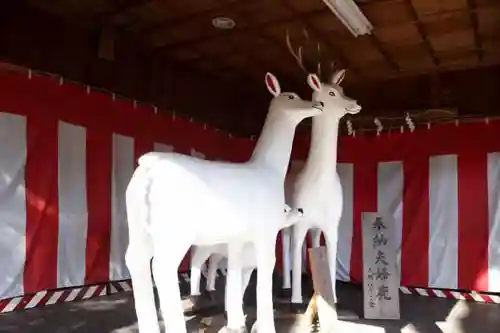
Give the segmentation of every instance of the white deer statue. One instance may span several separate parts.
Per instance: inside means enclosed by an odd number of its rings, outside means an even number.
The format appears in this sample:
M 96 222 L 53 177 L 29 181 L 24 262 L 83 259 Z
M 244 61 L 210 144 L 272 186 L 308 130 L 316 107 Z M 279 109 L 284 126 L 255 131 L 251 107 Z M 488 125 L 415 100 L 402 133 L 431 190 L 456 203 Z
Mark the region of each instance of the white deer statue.
M 206 260 L 209 259 L 208 269 L 206 275 L 206 289 L 212 299 L 215 299 L 215 285 L 217 274 L 217 269 L 221 260 L 228 257 L 228 248 L 227 244 L 217 244 L 215 245 L 208 245 L 194 246 L 191 251 L 190 274 L 190 295 L 195 301 L 201 296 L 200 283 L 202 271 L 202 267 Z M 244 294 L 249 282 L 253 271 L 257 268 L 257 264 L 255 250 L 252 243 L 246 243 L 243 247 L 241 254 L 242 268 L 242 293 Z M 286 204 L 284 211 L 286 217 L 284 220 L 283 228 L 287 228 L 298 221 L 302 215 L 299 211 L 294 211 Z M 228 300 L 226 292 L 225 308 L 227 309 Z
M 361 110 L 361 106 L 355 101 L 344 95 L 343 89 L 340 85 L 347 72 L 343 69 L 333 73 L 328 83 L 322 83 L 316 74 L 309 74 L 307 81 L 309 85 L 313 90 L 313 100 L 324 102 L 324 112 L 320 115 L 313 118 L 311 142 L 308 158 L 299 173 L 292 179 L 293 183 L 287 183 L 287 203 L 303 217 L 295 219 L 296 223 L 289 228 L 284 228 L 282 235 L 283 257 L 283 289 L 289 289 L 291 284 L 288 255 L 290 251 L 290 243 L 292 244 L 292 270 L 293 280 L 291 300 L 293 309 L 298 311 L 302 310 L 302 246 L 308 230 L 312 229 L 313 247 L 319 247 L 321 231 L 325 234 L 334 297 L 336 302 L 336 261 L 338 226 L 342 212 L 343 203 L 341 182 L 336 171 L 337 157 L 338 128 L 340 119 L 347 114 L 356 114 Z M 210 257 L 207 282 L 214 290 L 216 265 L 221 257 L 217 257 L 213 261 Z M 293 52 L 287 35 L 287 42 L 292 53 L 304 71 L 300 49 L 298 55 Z M 290 231 L 293 236 L 290 242 Z
M 245 331 L 245 322 L 242 305 L 241 274 L 242 268 L 241 255 L 243 244 L 250 242 L 254 244 L 258 269 L 257 288 L 257 321 L 255 327 L 260 332 L 275 333 L 272 293 L 272 274 L 275 263 L 275 247 L 277 234 L 283 224 L 285 200 L 284 195 L 284 180 L 290 157 L 296 127 L 303 119 L 321 114 L 323 103 L 302 100 L 295 93 L 282 93 L 277 79 L 267 72 L 265 81 L 268 89 L 274 97 L 271 101 L 264 126 L 250 159 L 244 163 L 232 163 L 209 161 L 176 153 L 151 152 L 142 156 L 126 191 L 126 201 L 129 231 L 129 243 L 126 253 L 126 263 L 131 275 L 139 333 L 160 333 L 154 298 L 150 261 L 153 257 L 152 270 L 158 293 L 167 333 L 186 333 L 186 329 L 177 275 L 178 266 L 191 245 L 209 245 L 226 243 L 228 247 L 228 266 L 227 297 L 231 304 L 228 308 L 227 328 L 233 332 Z
M 361 111 L 361 106 L 354 100 L 344 95 L 343 89 L 340 85 L 344 78 L 346 71 L 342 69 L 333 73 L 329 81 L 325 84 L 314 74 L 308 75 L 308 83 L 314 90 L 312 97 L 313 101 L 321 101 L 324 105 L 324 113 L 312 119 L 312 129 L 309 153 L 304 166 L 296 176 L 291 200 L 288 204 L 294 209 L 300 210 L 303 214 L 300 222 L 292 226 L 292 294 L 291 298 L 292 308 L 298 309 L 302 308 L 302 246 L 308 230 L 312 228 L 315 232 L 313 238 L 313 247 L 319 246 L 321 230 L 324 233 L 328 256 L 334 299 L 337 303 L 336 290 L 336 262 L 338 231 L 338 227 L 341 217 L 343 205 L 342 185 L 336 170 L 337 164 L 337 154 L 338 132 L 340 119 L 347 114 L 356 114 Z M 293 51 L 287 35 L 287 42 L 290 50 L 298 62 L 301 68 L 305 71 L 300 50 L 298 55 Z M 289 248 L 284 248 L 284 253 L 288 252 Z M 282 245 L 287 246 L 288 242 L 284 241 Z

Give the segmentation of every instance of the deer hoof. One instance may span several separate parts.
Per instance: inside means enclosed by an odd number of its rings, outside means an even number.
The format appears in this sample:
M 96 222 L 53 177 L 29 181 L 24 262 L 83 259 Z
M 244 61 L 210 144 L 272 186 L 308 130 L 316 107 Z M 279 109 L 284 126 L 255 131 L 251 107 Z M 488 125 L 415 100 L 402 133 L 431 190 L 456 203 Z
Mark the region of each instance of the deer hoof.
M 279 293 L 279 297 L 285 299 L 290 299 L 292 294 L 292 292 L 291 288 L 283 288 Z
M 242 327 L 237 329 L 231 328 L 226 327 L 228 326 L 224 326 L 217 332 L 220 333 L 248 333 L 248 331 L 245 326 Z
M 303 313 L 306 311 L 307 307 L 307 305 L 303 303 L 290 303 L 290 312 L 293 313 L 297 314 L 299 313 Z

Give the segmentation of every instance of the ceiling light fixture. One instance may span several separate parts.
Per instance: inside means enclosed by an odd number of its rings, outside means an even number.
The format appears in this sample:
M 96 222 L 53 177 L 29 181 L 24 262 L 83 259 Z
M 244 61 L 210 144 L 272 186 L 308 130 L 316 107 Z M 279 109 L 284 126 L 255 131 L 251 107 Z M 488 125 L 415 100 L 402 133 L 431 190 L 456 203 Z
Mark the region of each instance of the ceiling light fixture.
M 225 17 L 217 17 L 212 20 L 212 22 L 213 26 L 220 29 L 231 29 L 235 27 L 235 22 L 231 18 Z
M 368 20 L 353 0 L 322 0 L 329 8 L 339 19 L 343 24 L 355 37 L 366 34 L 370 34 L 373 28 L 372 24 Z

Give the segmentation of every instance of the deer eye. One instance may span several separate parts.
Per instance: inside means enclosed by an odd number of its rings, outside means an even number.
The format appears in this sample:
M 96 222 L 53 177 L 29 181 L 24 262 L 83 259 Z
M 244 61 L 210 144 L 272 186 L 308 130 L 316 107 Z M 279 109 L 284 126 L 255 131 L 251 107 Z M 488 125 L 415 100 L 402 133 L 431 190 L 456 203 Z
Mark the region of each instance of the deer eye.
M 335 96 L 335 93 L 332 91 L 330 91 L 329 94 L 331 96 Z
M 296 96 L 290 95 L 287 97 L 291 100 L 293 100 L 295 97 Z

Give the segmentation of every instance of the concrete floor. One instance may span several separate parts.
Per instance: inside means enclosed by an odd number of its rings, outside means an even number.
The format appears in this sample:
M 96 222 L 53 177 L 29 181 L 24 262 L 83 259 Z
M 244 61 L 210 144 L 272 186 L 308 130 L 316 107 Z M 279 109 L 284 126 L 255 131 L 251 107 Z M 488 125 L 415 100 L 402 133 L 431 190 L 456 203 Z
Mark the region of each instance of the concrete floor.
M 343 321 L 340 332 L 394 333 L 398 332 L 413 333 L 496 333 L 500 332 L 500 305 L 449 300 L 401 294 L 400 298 L 401 308 L 401 320 L 395 321 L 370 321 L 362 319 Z M 0 333 L 128 333 L 137 332 L 132 293 L 121 293 L 110 296 L 106 296 L 85 301 L 51 306 L 19 312 L 0 315 Z M 362 294 L 360 288 L 352 285 L 340 284 L 337 289 L 342 311 L 352 311 L 362 318 Z M 210 328 L 203 330 L 200 321 L 206 322 L 208 317 L 196 316 L 186 316 L 189 332 L 217 332 L 224 322 L 221 315 L 210 317 L 212 321 Z M 292 329 L 294 318 L 279 318 L 276 321 L 277 333 L 300 332 L 307 332 L 304 328 L 300 330 Z M 253 308 L 249 304 L 248 313 L 248 321 L 253 323 Z

